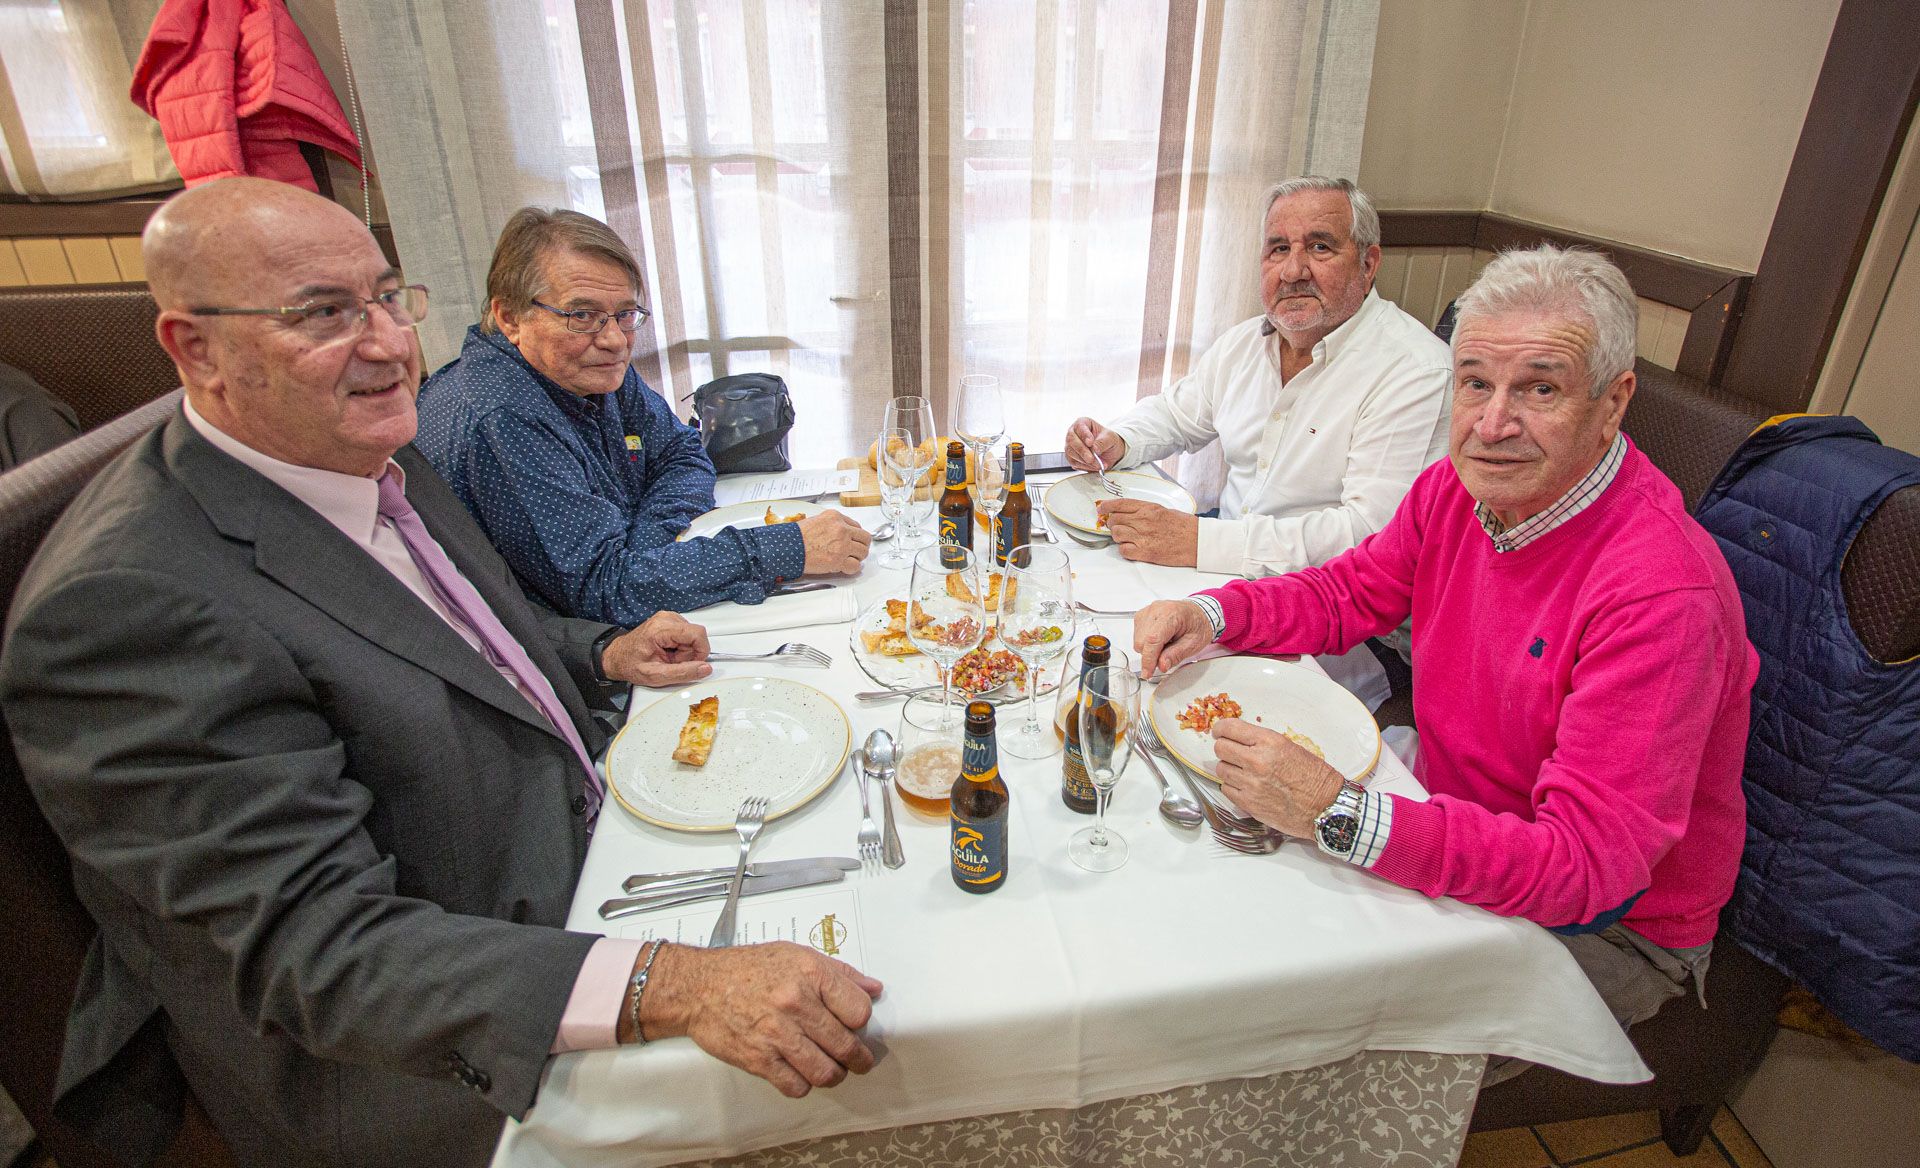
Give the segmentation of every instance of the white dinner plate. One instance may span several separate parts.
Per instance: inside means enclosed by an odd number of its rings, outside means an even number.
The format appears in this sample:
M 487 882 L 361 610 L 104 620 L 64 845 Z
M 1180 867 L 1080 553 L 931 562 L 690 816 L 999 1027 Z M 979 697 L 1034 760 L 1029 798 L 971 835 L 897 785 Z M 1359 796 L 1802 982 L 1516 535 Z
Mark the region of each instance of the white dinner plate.
M 726 528 L 756 528 L 766 526 L 766 515 L 769 509 L 777 516 L 788 517 L 795 515 L 811 516 L 827 509 L 824 505 L 806 501 L 784 499 L 771 501 L 740 503 L 718 507 L 695 518 L 679 540 L 711 536 Z
M 1238 656 L 1207 659 L 1179 667 L 1158 684 L 1148 708 L 1153 727 L 1170 751 L 1191 770 L 1217 781 L 1213 736 L 1181 727 L 1176 719 L 1196 698 L 1223 693 L 1241 705 L 1243 719 L 1280 732 L 1292 731 L 1318 744 L 1327 762 L 1349 779 L 1360 780 L 1372 769 L 1379 756 L 1380 740 L 1377 725 L 1363 704 L 1341 685 L 1306 665 L 1264 657 Z
M 753 677 L 706 680 L 664 696 L 629 718 L 606 756 L 610 790 L 623 808 L 644 821 L 675 830 L 706 832 L 731 831 L 741 801 L 752 794 L 767 797 L 769 821 L 798 809 L 828 787 L 844 765 L 851 745 L 851 729 L 843 709 L 822 690 L 784 679 Z M 710 695 L 719 697 L 718 729 L 708 762 L 700 768 L 671 759 L 690 706 Z
M 867 675 L 885 688 L 898 688 L 939 685 L 940 677 L 934 660 L 922 654 L 905 657 L 892 657 L 868 651 L 861 636 L 862 632 L 882 632 L 889 626 L 885 597 L 874 602 L 856 618 L 849 636 L 849 647 L 856 661 Z M 1040 696 L 1058 689 L 1061 659 L 1064 652 L 1040 664 Z M 1023 681 L 1014 681 L 982 699 L 996 704 L 1026 700 L 1029 694 Z M 987 647 L 992 651 L 1004 648 L 994 633 L 993 616 L 988 615 Z M 1069 645 L 1073 643 L 1073 630 L 1068 629 L 1064 638 Z
M 1043 507 L 1050 517 L 1081 532 L 1106 537 L 1106 528 L 1096 526 L 1098 517 L 1094 505 L 1096 501 L 1116 498 L 1106 491 L 1098 477 L 1089 472 L 1062 478 L 1047 489 Z M 1155 475 L 1128 471 L 1109 471 L 1107 477 L 1123 490 L 1125 498 L 1139 499 L 1189 514 L 1197 514 L 1197 505 L 1192 495 L 1179 485 Z

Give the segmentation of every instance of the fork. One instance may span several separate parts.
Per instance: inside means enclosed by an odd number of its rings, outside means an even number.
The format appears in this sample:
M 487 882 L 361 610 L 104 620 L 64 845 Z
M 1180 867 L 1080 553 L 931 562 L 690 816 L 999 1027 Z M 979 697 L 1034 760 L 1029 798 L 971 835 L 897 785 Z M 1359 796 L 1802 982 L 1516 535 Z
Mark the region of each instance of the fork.
M 725 948 L 734 945 L 738 905 L 751 846 L 764 825 L 769 801 L 764 797 L 752 796 L 742 801 L 737 814 L 735 828 L 740 841 L 739 857 L 727 891 L 727 898 L 709 939 L 708 948 Z
M 1121 488 L 1110 480 L 1107 476 L 1101 459 L 1095 454 L 1094 460 L 1098 479 L 1108 494 L 1117 497 L 1123 497 L 1124 493 Z
M 798 643 L 786 643 L 769 652 L 756 654 L 719 652 L 709 652 L 708 661 L 736 662 L 789 657 L 798 658 L 801 663 L 821 667 L 829 667 L 833 661 L 829 655 L 809 645 Z
M 1150 721 L 1143 719 L 1138 739 L 1150 753 L 1168 761 L 1180 775 L 1199 804 L 1215 840 L 1230 849 L 1248 854 L 1267 854 L 1279 849 L 1286 836 L 1256 819 L 1233 812 L 1205 793 L 1201 784 L 1194 780 L 1187 767 L 1168 750 Z
M 870 790 L 871 778 L 868 773 L 864 751 L 860 751 L 857 769 L 859 780 L 858 787 L 861 799 L 862 821 L 858 834 L 858 853 L 865 869 L 877 868 L 881 860 L 882 835 L 872 816 L 870 806 Z

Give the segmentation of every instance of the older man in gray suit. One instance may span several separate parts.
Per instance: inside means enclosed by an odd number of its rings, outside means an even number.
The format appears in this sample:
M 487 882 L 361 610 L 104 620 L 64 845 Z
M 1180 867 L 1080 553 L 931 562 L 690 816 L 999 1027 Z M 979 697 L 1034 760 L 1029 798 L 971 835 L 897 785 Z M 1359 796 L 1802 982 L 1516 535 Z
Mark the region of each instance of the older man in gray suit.
M 794 1096 L 873 1065 L 859 1034 L 880 985 L 842 964 L 790 944 L 719 950 L 634 945 L 561 929 L 603 792 L 585 760 L 602 743 L 583 696 L 610 680 L 670 684 L 706 674 L 704 632 L 668 613 L 628 632 L 536 612 L 453 495 L 411 447 L 421 356 L 410 324 L 426 309 L 349 212 L 286 185 L 232 178 L 177 196 L 148 227 L 143 254 L 161 312 L 157 329 L 187 388 L 184 410 L 102 472 L 55 527 L 20 587 L 0 664 L 0 695 L 29 784 L 71 853 L 77 890 L 100 926 L 70 1019 L 61 1075 L 62 1110 L 134 1153 L 164 1140 L 181 1071 L 244 1164 L 482 1164 L 502 1121 L 530 1107 L 550 1052 L 682 1034 Z

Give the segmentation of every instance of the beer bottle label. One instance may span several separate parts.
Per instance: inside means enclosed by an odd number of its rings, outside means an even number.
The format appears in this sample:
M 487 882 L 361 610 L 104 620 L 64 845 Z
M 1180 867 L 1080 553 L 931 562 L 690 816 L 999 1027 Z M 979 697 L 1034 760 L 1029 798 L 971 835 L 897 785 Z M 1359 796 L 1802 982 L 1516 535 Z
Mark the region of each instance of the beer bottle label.
M 1078 801 L 1093 802 L 1096 797 L 1096 790 L 1085 767 L 1083 753 L 1077 740 L 1069 739 L 1065 745 L 1063 772 L 1063 784 L 1068 795 Z
M 982 889 L 994 886 L 1005 878 L 1007 867 L 1007 817 L 1003 815 L 978 821 L 953 818 L 951 833 L 951 863 L 956 879 L 969 886 Z
M 940 542 L 956 546 L 972 548 L 972 516 L 970 511 L 960 516 L 942 515 L 939 522 L 939 536 Z

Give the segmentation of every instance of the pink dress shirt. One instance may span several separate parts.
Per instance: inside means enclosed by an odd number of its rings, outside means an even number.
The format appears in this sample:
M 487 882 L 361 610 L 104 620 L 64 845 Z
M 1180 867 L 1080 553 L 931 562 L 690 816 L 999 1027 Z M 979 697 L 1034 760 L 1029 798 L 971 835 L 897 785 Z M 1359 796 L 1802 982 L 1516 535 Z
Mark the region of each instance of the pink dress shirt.
M 442 604 L 411 557 L 393 524 L 378 515 L 378 482 L 373 479 L 287 463 L 257 451 L 217 428 L 186 401 L 183 408 L 189 424 L 215 447 L 274 482 L 333 525 L 410 590 L 484 657 L 479 637 Z M 588 952 L 566 1005 L 551 1053 L 616 1046 L 616 1028 L 627 979 L 645 942 L 601 938 Z M 501 675 L 537 709 L 541 706 L 512 673 L 500 669 Z M 387 468 L 404 484 L 404 470 L 390 461 Z

